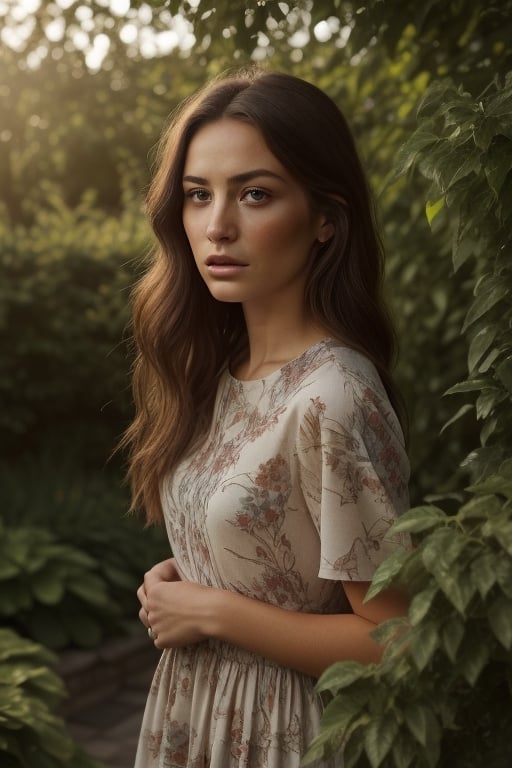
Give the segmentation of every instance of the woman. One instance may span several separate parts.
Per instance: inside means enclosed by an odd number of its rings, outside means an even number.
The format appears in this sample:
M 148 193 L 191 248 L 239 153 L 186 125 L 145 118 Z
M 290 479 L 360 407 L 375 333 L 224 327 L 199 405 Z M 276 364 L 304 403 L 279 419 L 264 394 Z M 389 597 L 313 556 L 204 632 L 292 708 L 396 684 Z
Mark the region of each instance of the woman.
M 222 768 L 295 768 L 318 727 L 322 706 L 313 690 L 316 678 L 336 660 L 378 661 L 382 651 L 370 635 L 378 622 L 405 612 L 404 597 L 390 591 L 363 603 L 374 569 L 391 551 L 408 543 L 388 530 L 395 517 L 407 507 L 408 467 L 389 368 L 393 357 L 393 334 L 381 300 L 382 254 L 374 226 L 366 183 L 349 130 L 336 105 L 316 87 L 286 74 L 249 72 L 215 81 L 186 103 L 174 119 L 161 144 L 157 171 L 148 196 L 149 217 L 159 242 L 153 264 L 136 291 L 133 323 L 138 351 L 134 382 L 137 415 L 125 439 L 131 444 L 131 475 L 135 505 L 144 504 L 149 522 L 164 518 L 174 556 L 148 571 L 138 592 L 141 620 L 162 656 L 149 694 L 135 768 L 183 766 Z M 339 757 L 324 765 L 341 765 Z

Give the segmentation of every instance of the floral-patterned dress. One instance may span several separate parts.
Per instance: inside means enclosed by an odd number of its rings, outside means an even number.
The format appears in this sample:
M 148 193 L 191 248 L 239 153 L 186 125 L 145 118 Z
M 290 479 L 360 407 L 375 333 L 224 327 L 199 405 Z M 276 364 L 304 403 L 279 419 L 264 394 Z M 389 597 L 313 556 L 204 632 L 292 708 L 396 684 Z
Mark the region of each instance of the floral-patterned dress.
M 326 339 L 263 379 L 239 382 L 226 371 L 220 380 L 210 434 L 202 446 L 181 464 L 162 488 L 163 509 L 172 550 L 184 579 L 244 594 L 296 612 L 342 613 L 350 610 L 342 585 L 343 580 L 370 581 L 378 564 L 397 547 L 408 546 L 408 541 L 388 531 L 395 517 L 408 507 L 408 466 L 400 427 L 373 365 L 360 353 Z M 323 704 L 313 691 L 315 679 L 229 644 L 213 639 L 190 646 L 164 650 L 154 677 L 143 721 L 135 768 L 297 768 L 306 747 L 317 732 Z M 321 764 L 327 768 L 342 766 L 341 757 Z

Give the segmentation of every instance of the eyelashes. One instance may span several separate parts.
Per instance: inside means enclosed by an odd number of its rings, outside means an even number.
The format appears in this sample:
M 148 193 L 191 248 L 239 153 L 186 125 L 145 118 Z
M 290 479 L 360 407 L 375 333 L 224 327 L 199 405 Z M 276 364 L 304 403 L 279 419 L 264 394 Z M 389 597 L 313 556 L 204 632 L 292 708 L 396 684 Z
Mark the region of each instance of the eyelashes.
M 266 190 L 259 187 L 252 187 L 241 191 L 240 200 L 248 202 L 257 205 L 265 202 L 271 198 L 271 194 Z M 211 201 L 211 194 L 207 189 L 201 188 L 196 188 L 185 191 L 185 198 L 199 204 L 207 203 Z

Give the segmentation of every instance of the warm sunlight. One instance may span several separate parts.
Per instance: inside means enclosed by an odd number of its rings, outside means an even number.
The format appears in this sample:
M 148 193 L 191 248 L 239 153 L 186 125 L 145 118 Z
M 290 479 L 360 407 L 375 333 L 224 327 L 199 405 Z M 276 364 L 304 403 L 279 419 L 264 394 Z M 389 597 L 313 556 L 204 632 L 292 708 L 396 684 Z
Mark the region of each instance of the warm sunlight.
M 191 23 L 180 16 L 174 16 L 166 9 L 154 9 L 146 2 L 135 8 L 131 7 L 130 0 L 99 0 L 99 4 L 110 12 L 99 22 L 88 0 L 56 0 L 44 8 L 44 34 L 48 43 L 55 45 L 61 42 L 64 50 L 78 50 L 83 52 L 87 68 L 92 71 L 99 70 L 112 44 L 113 16 L 122 22 L 115 26 L 120 39 L 127 47 L 127 55 L 132 56 L 139 54 L 146 58 L 165 55 L 177 48 L 184 51 L 190 50 L 195 42 Z M 3 22 L 0 37 L 1 43 L 18 52 L 24 51 L 35 28 L 39 13 L 43 13 L 41 0 L 0 0 L 0 18 Z M 27 54 L 27 65 L 35 70 L 49 53 L 51 47 L 43 40 Z M 66 21 L 62 12 L 74 8 L 74 19 Z

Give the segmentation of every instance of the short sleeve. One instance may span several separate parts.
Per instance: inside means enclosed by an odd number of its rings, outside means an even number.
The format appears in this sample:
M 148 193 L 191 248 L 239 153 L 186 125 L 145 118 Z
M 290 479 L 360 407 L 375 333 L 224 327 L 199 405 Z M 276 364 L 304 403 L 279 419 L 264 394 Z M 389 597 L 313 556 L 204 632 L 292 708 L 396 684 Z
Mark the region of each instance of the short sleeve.
M 409 508 L 408 490 L 409 468 L 401 428 L 376 371 L 367 360 L 367 370 L 352 372 L 342 368 L 336 369 L 336 379 L 331 374 L 318 393 L 310 397 L 302 417 L 297 444 L 297 455 L 301 490 L 320 537 L 320 553 L 319 576 L 328 579 L 370 581 L 378 565 L 398 548 L 411 548 L 408 535 L 392 533 L 390 529 L 397 516 Z

